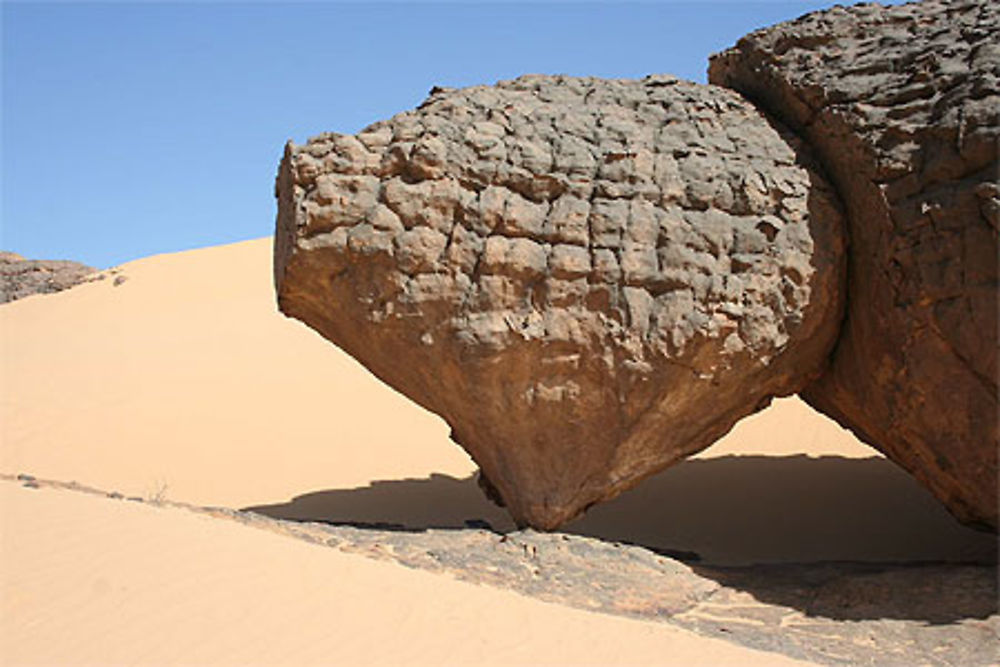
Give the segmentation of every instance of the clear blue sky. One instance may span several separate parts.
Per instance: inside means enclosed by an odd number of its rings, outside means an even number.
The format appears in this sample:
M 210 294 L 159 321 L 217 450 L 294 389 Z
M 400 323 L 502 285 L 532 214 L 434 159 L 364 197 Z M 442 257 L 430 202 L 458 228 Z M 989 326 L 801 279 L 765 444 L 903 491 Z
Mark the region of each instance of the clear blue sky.
M 143 256 L 269 235 L 274 227 L 273 177 L 285 140 L 299 141 L 323 131 L 355 132 L 368 124 L 419 104 L 433 85 L 462 86 L 488 83 L 530 72 L 634 78 L 661 71 L 704 82 L 708 55 L 729 46 L 745 33 L 834 3 L 773 2 L 472 4 L 196 3 L 2 3 L 2 198 L 0 247 L 33 258 L 70 258 L 102 268 Z

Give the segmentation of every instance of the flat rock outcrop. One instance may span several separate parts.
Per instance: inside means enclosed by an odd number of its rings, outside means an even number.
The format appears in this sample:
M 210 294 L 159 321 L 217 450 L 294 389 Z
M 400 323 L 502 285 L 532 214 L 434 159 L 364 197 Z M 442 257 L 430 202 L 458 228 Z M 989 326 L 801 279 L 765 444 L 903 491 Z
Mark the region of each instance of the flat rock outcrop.
M 998 234 L 1000 215 L 998 144 L 1000 137 L 1000 5 L 988 1 L 929 1 L 886 8 L 874 4 L 832 9 L 753 33 L 711 60 L 710 81 L 739 91 L 802 136 L 819 157 L 846 204 L 851 241 L 847 318 L 829 370 L 803 393 L 805 399 L 914 474 L 963 521 L 997 528 L 998 378 L 997 370 Z
M 95 272 L 93 268 L 77 262 L 65 260 L 28 260 L 15 253 L 0 251 L 0 304 L 35 294 L 59 292 L 82 282 L 85 277 Z
M 819 374 L 841 325 L 845 253 L 840 204 L 797 141 L 734 92 L 659 75 L 636 81 L 527 75 L 516 80 L 461 90 L 435 89 L 424 105 L 352 135 L 325 134 L 285 150 L 276 186 L 279 207 L 275 248 L 275 276 L 279 305 L 358 359 L 383 380 L 449 422 L 453 437 L 479 464 L 491 488 L 520 524 L 551 529 L 671 464 L 710 445 L 740 419 L 779 395 L 794 393 Z

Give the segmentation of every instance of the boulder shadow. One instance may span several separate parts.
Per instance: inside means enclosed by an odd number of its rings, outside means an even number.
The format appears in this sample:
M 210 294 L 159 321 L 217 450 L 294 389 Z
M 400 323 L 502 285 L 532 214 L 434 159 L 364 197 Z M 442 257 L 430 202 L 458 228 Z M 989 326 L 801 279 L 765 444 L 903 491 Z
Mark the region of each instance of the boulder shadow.
M 726 456 L 706 459 L 691 459 L 668 469 L 609 502 L 595 506 L 587 514 L 564 527 L 567 532 L 659 548 L 680 548 L 699 553 L 705 564 L 736 566 L 757 564 L 844 561 L 885 562 L 945 561 L 988 564 L 997 562 L 997 537 L 960 525 L 929 492 L 898 466 L 881 457 L 864 458 L 788 456 Z
M 429 529 L 462 529 L 472 527 L 485 527 L 500 532 L 514 531 L 514 525 L 504 510 L 494 505 L 484 497 L 473 477 L 458 479 L 444 474 L 431 474 L 429 478 L 373 481 L 369 486 L 349 489 L 333 489 L 303 494 L 288 502 L 243 508 L 248 511 L 278 519 L 403 531 L 421 531 Z
M 997 614 L 997 536 L 963 527 L 909 475 L 883 458 L 729 456 L 688 460 L 653 477 L 615 499 L 597 506 L 562 529 L 566 533 L 643 546 L 662 554 L 689 561 L 696 572 L 766 602 L 789 607 L 809 615 L 846 620 L 893 618 L 942 623 Z M 362 488 L 328 490 L 304 494 L 284 503 L 245 508 L 272 518 L 404 531 L 439 529 L 488 528 L 502 534 L 515 530 L 505 511 L 486 500 L 473 477 L 461 479 L 435 474 L 425 479 L 382 480 Z
M 879 562 L 955 562 L 996 564 L 997 544 L 995 536 L 962 526 L 918 483 L 892 463 L 882 458 L 728 456 L 686 461 L 651 478 L 613 500 L 592 507 L 588 513 L 563 527 L 563 532 L 644 546 L 656 550 L 697 552 L 704 564 L 727 566 L 774 563 L 848 561 Z M 507 533 L 515 528 L 507 513 L 486 500 L 472 476 L 462 479 L 434 473 L 426 479 L 378 480 L 366 487 L 318 491 L 298 496 L 288 502 L 245 508 L 273 518 L 411 531 L 467 528 L 471 524 Z

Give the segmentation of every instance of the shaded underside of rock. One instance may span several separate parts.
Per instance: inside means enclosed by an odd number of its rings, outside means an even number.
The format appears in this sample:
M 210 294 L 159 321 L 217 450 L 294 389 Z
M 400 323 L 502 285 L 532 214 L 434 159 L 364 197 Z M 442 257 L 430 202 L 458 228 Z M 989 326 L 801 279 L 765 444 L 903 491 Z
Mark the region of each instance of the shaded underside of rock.
M 528 76 L 489 87 L 434 91 L 422 106 L 349 136 L 328 133 L 287 149 L 276 181 L 279 206 L 275 250 L 275 276 L 280 309 L 312 326 L 408 397 L 448 420 L 454 439 L 470 453 L 519 523 L 550 529 L 706 446 L 774 396 L 796 392 L 820 373 L 842 318 L 843 242 L 839 204 L 796 141 L 733 92 L 658 75 L 637 81 Z
M 35 294 L 57 292 L 78 284 L 88 275 L 93 273 L 95 269 L 77 262 L 65 260 L 29 260 L 14 253 L 0 251 L 0 304 Z
M 833 417 L 921 479 L 961 520 L 997 528 L 997 474 L 998 429 L 997 370 L 998 229 L 1000 225 L 1000 194 L 997 156 L 1000 133 L 1000 7 L 995 3 L 930 1 L 886 8 L 875 5 L 831 9 L 754 33 L 711 60 L 710 81 L 738 90 L 805 138 L 835 183 L 847 209 L 851 241 L 847 318 L 829 371 L 802 394 L 814 406 Z

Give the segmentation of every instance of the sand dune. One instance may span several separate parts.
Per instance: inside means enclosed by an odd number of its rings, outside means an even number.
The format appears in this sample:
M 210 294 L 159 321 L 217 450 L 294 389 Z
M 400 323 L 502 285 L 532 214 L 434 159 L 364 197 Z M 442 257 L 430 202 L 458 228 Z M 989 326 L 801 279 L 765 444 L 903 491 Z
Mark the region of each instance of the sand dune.
M 305 327 L 277 313 L 272 295 L 269 239 L 145 259 L 122 266 L 127 281 L 117 287 L 107 280 L 49 296 L 36 296 L 5 305 L 0 312 L 3 347 L 3 445 L 0 468 L 89 483 L 139 496 L 165 489 L 168 496 L 199 503 L 238 506 L 286 498 L 306 490 L 366 485 L 372 479 L 428 476 L 433 471 L 463 476 L 473 468 L 462 450 L 448 444 L 446 424 L 373 379 L 365 369 Z
M 0 306 L 0 471 L 82 483 L 128 495 L 171 498 L 195 504 L 257 509 L 276 517 L 419 527 L 456 526 L 475 518 L 508 529 L 507 516 L 484 500 L 471 479 L 476 466 L 449 439 L 445 422 L 406 400 L 304 326 L 277 313 L 270 283 L 270 240 L 261 240 L 140 260 L 120 267 L 126 282 L 101 281 Z M 197 649 L 180 657 L 197 662 L 285 659 L 432 662 L 616 659 L 627 662 L 668 654 L 689 665 L 688 640 L 661 628 L 569 610 L 301 545 L 155 509 L 94 499 L 78 502 L 56 492 L 4 489 L 4 657 L 14 661 L 173 661 L 181 639 Z M 742 422 L 718 444 L 573 523 L 572 532 L 697 553 L 706 561 L 720 564 L 817 560 L 983 560 L 996 555 L 993 539 L 958 526 L 911 478 L 827 419 L 791 397 Z M 121 618 L 121 654 L 97 637 Z M 599 649 L 599 639 L 611 637 L 610 646 L 641 646 L 652 654 Z M 405 636 L 412 649 L 392 649 L 383 636 Z M 66 634 L 79 644 L 52 641 Z

